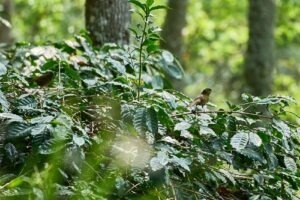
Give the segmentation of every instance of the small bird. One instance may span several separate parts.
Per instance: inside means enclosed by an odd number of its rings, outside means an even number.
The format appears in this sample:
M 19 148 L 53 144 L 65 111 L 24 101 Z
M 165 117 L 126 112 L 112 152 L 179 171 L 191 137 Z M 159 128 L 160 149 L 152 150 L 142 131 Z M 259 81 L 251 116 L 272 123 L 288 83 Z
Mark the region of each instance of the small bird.
M 189 107 L 198 106 L 196 105 L 201 105 L 203 107 L 209 100 L 209 95 L 211 94 L 212 90 L 213 89 L 207 88 L 203 90 L 199 96 L 195 98 L 191 104 L 190 103 Z
M 32 80 L 31 81 L 36 83 L 38 85 L 42 87 L 44 87 L 48 86 L 51 82 L 55 75 L 54 72 L 50 71 L 46 71 L 48 72 L 42 74 L 42 75 L 32 78 Z

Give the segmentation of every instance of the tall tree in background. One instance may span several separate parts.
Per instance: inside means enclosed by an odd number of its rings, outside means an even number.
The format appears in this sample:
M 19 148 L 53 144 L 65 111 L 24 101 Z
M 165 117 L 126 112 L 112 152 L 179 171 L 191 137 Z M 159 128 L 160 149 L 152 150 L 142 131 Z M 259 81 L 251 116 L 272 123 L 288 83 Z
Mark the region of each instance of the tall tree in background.
M 248 45 L 245 60 L 244 70 L 244 74 L 246 82 L 249 92 L 255 95 L 267 95 L 271 92 L 272 84 L 272 75 L 274 67 L 274 33 L 275 19 L 276 7 L 275 0 L 249 0 L 248 22 L 249 24 L 249 34 Z
M 0 17 L 2 18 L 0 22 L 0 43 L 4 43 L 11 44 L 13 41 L 14 40 L 12 35 L 11 28 L 6 22 L 11 22 L 12 4 L 11 0 L 0 0 Z
M 186 14 L 187 10 L 188 0 L 169 0 L 168 2 L 168 6 L 169 8 L 166 15 L 165 19 L 161 36 L 162 36 L 161 47 L 170 51 L 171 52 L 180 60 L 182 59 L 183 47 L 183 42 L 182 31 L 183 29 L 186 25 Z
M 86 0 L 85 7 L 85 20 L 87 30 L 90 32 L 91 38 L 96 46 L 100 46 L 106 43 L 113 42 L 121 45 L 129 43 L 129 33 L 130 15 L 129 11 L 130 7 L 127 0 Z

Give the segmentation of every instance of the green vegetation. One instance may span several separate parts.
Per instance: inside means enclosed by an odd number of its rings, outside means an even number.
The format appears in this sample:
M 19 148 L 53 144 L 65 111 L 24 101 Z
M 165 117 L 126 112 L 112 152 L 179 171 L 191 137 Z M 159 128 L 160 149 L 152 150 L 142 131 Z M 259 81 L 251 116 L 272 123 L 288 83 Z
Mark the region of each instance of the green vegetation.
M 221 106 L 210 103 L 206 106 L 193 109 L 188 107 L 192 99 L 173 88 L 170 79 L 182 79 L 184 74 L 181 66 L 171 53 L 159 48 L 158 28 L 154 25 L 152 12 L 165 7 L 154 4 L 154 0 L 141 1 L 129 0 L 136 6 L 140 24 L 132 26 L 132 44 L 122 47 L 112 44 L 106 44 L 99 48 L 93 47 L 92 42 L 85 31 L 63 42 L 42 42 L 38 45 L 22 42 L 0 52 L 0 199 L 154 199 L 249 199 L 253 200 L 296 199 L 300 184 L 299 155 L 300 129 L 296 124 L 300 117 L 293 111 L 296 103 L 292 97 L 273 95 L 265 97 L 258 97 L 247 94 L 237 96 L 235 92 L 231 93 L 235 102 L 225 101 Z M 238 37 L 232 30 L 221 35 L 220 33 L 226 30 L 221 20 L 212 25 L 208 16 L 207 21 L 199 23 L 207 32 L 216 31 L 215 37 L 211 38 L 211 34 L 196 39 L 191 35 L 187 41 L 191 46 L 189 56 L 197 56 L 196 50 L 201 49 L 202 60 L 193 58 L 205 73 L 214 74 L 221 68 L 213 69 L 208 66 L 223 63 L 222 58 L 227 57 L 232 70 L 240 74 L 241 54 L 231 60 L 231 54 L 237 52 L 232 41 L 240 44 L 246 41 L 243 34 Z M 219 1 L 203 1 L 204 10 L 213 16 Z M 212 93 L 213 98 L 221 98 L 218 87 Z M 217 79 L 211 80 L 201 79 L 196 83 L 208 81 L 208 85 Z M 293 79 L 288 75 L 288 84 L 294 85 Z M 39 7 L 48 0 L 33 4 Z M 206 45 L 212 41 L 210 50 Z M 229 14 L 220 12 L 221 17 Z M 233 6 L 229 0 L 227 6 Z M 234 6 L 245 6 L 241 3 Z M 36 41 L 40 38 L 31 38 Z

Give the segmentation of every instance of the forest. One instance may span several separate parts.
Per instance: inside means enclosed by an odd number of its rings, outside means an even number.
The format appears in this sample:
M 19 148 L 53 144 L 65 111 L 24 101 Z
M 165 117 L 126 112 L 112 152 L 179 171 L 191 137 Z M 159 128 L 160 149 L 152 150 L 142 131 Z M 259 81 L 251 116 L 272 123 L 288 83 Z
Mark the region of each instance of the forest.
M 300 0 L 0 0 L 0 199 L 54 200 L 59 199 L 112 200 L 296 200 L 300 198 L 300 105 Z

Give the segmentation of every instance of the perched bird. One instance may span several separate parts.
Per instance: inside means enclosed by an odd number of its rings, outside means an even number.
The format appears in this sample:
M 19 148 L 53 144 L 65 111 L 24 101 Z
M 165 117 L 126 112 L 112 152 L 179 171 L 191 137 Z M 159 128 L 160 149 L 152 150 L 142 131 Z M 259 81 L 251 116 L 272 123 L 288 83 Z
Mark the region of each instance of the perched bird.
M 48 72 L 42 74 L 42 75 L 32 78 L 32 80 L 31 81 L 36 83 L 38 85 L 42 87 L 45 87 L 49 85 L 54 77 L 55 73 L 54 75 L 54 72 L 50 71 L 46 71 Z
M 211 94 L 212 90 L 213 89 L 207 88 L 203 90 L 199 96 L 195 98 L 191 104 L 190 103 L 189 107 L 198 106 L 196 105 L 201 105 L 203 107 L 209 100 L 209 95 Z

